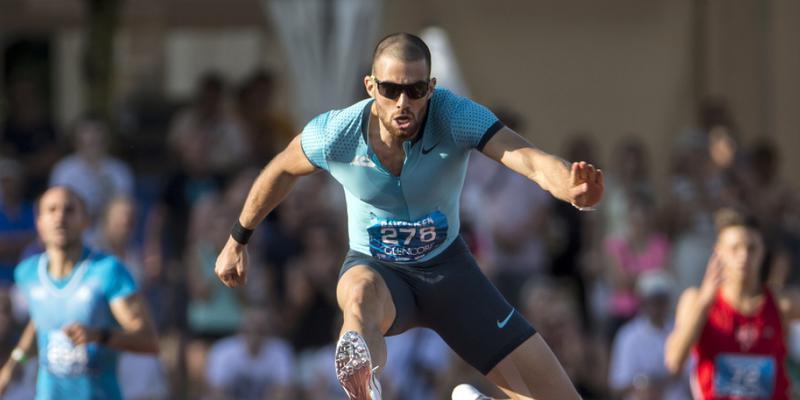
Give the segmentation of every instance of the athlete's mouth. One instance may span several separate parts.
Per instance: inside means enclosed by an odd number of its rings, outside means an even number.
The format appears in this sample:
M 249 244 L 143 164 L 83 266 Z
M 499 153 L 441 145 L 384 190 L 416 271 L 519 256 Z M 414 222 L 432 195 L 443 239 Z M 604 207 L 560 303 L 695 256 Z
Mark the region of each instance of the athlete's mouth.
M 400 129 L 408 129 L 411 127 L 413 120 L 410 115 L 401 115 L 399 116 L 394 118 L 394 120 L 397 125 Z

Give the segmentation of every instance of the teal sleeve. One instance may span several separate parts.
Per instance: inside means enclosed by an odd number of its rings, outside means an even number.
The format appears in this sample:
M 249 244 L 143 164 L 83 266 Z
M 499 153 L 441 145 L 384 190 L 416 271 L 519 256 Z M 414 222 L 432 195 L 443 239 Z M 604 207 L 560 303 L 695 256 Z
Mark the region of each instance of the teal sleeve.
M 117 259 L 113 257 L 107 258 L 108 265 L 104 272 L 108 275 L 101 280 L 105 283 L 104 289 L 104 293 L 107 300 L 110 303 L 117 299 L 127 297 L 135 293 L 138 289 L 136 283 L 126 267 Z
M 314 118 L 306 125 L 301 133 L 301 147 L 308 160 L 314 165 L 319 168 L 328 170 L 327 156 L 326 158 L 328 144 L 327 141 L 326 128 L 329 117 L 329 113 L 324 113 Z
M 14 281 L 17 286 L 25 292 L 26 292 L 25 288 L 29 285 L 32 280 L 36 279 L 37 268 L 38 260 L 41 255 L 35 255 L 37 256 L 32 256 L 20 262 L 14 270 Z
M 460 146 L 466 148 L 474 148 L 481 150 L 488 140 L 498 131 L 504 126 L 494 114 L 486 107 L 467 98 L 452 95 L 453 97 L 449 102 L 451 107 L 450 116 L 450 124 L 451 132 L 454 142 Z

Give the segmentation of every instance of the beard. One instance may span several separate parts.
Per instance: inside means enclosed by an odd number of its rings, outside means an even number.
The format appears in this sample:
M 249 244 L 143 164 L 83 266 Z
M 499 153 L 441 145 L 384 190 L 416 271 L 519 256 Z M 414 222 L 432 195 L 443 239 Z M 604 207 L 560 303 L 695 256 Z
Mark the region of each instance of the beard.
M 378 107 L 379 119 L 386 130 L 394 137 L 402 139 L 410 139 L 414 137 L 419 130 L 420 124 L 419 120 L 415 114 L 410 110 L 405 110 L 393 113 L 386 113 Z

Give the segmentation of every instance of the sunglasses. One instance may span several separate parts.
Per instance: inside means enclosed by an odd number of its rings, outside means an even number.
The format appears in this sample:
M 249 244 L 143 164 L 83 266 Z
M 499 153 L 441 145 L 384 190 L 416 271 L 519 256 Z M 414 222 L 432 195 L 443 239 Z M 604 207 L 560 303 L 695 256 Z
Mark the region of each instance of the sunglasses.
M 369 77 L 376 83 L 379 93 L 383 96 L 390 99 L 395 100 L 403 93 L 405 93 L 407 97 L 414 100 L 422 98 L 428 93 L 429 85 L 429 80 L 421 81 L 409 84 L 401 84 L 379 80 L 373 76 Z

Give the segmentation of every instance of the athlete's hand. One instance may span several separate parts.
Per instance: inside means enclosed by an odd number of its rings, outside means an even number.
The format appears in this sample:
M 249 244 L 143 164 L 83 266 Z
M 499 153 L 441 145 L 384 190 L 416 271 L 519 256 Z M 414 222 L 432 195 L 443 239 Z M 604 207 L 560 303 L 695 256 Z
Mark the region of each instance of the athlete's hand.
M 572 163 L 571 167 L 570 176 L 571 187 L 570 192 L 570 197 L 574 206 L 579 207 L 592 207 L 598 203 L 601 199 L 604 191 L 604 179 L 603 172 L 592 165 L 582 161 Z
M 706 271 L 702 282 L 698 292 L 698 298 L 701 306 L 705 306 L 709 305 L 713 302 L 719 288 L 724 279 L 723 274 L 723 264 L 718 255 L 715 252 L 709 259 Z
M 246 246 L 236 242 L 233 238 L 229 237 L 224 247 L 217 258 L 215 266 L 215 274 L 227 287 L 234 288 L 246 282 L 248 256 Z
M 65 326 L 62 330 L 75 346 L 84 345 L 88 343 L 97 342 L 100 338 L 100 330 L 94 329 L 75 323 Z

